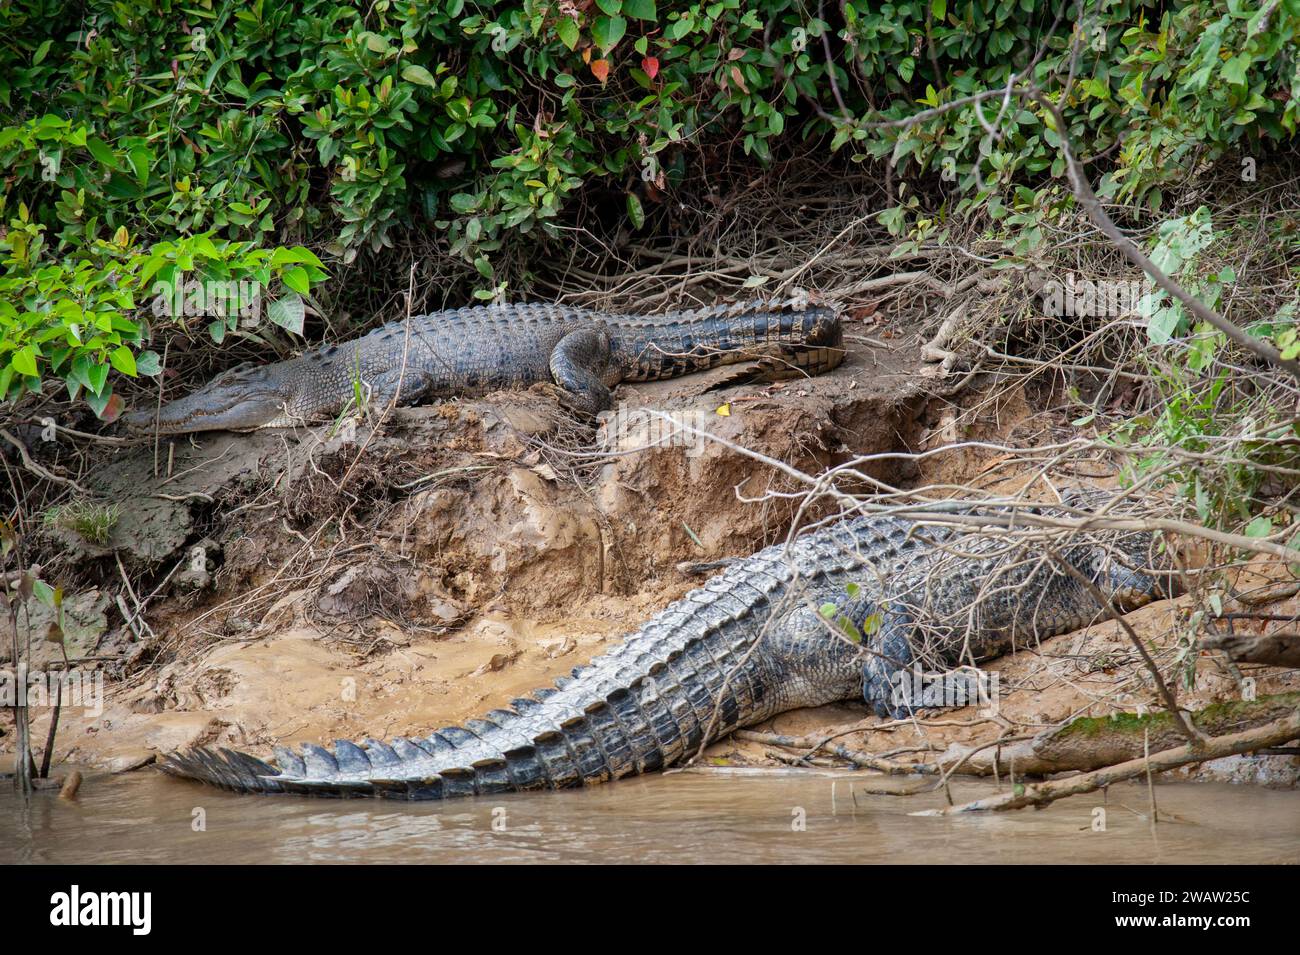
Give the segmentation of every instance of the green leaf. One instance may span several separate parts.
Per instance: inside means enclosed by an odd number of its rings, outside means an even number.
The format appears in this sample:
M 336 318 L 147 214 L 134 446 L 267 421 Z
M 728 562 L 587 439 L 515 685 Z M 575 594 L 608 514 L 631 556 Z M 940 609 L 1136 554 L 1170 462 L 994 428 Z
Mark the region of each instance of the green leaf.
M 151 350 L 140 353 L 136 358 L 136 369 L 138 374 L 152 377 L 161 373 L 161 363 L 159 355 L 155 352 Z
M 1272 530 L 1272 520 L 1265 516 L 1260 516 L 1251 521 L 1244 530 L 1247 537 L 1256 538 L 1263 538 L 1268 536 Z
M 596 0 L 596 4 L 601 11 L 611 16 L 616 16 L 621 12 L 622 6 L 622 0 Z
M 426 68 L 413 64 L 404 68 L 401 72 L 401 77 L 406 81 L 427 87 L 436 89 L 438 84 L 433 75 Z
M 1243 53 L 1233 56 L 1224 66 L 1222 72 L 1223 80 L 1232 85 L 1241 85 L 1245 83 L 1247 71 L 1252 59 L 1247 55 Z
M 119 395 L 114 395 L 110 389 L 106 389 L 102 394 L 87 393 L 84 400 L 97 417 L 106 422 L 115 421 L 122 409 L 123 402 Z M 107 371 L 106 364 L 103 368 Z
M 110 354 L 110 361 L 113 367 L 123 374 L 132 377 L 137 377 L 137 364 L 134 356 L 131 351 L 126 345 L 121 345 Z
M 931 5 L 931 13 L 934 20 L 938 21 L 942 21 L 946 19 L 946 0 L 932 0 Z
M 389 45 L 387 39 L 379 35 L 372 32 L 364 32 L 360 36 L 367 49 L 374 53 L 383 54 L 389 52 Z
M 106 167 L 112 169 L 118 168 L 117 156 L 107 144 L 96 138 L 89 138 L 86 143 L 86 147 L 94 159 Z
M 56 607 L 55 589 L 43 581 L 36 579 L 32 585 L 32 594 L 43 604 L 52 609 Z
M 657 21 L 656 0 L 623 0 L 622 7 L 622 14 L 635 19 L 647 21 Z
M 91 365 L 86 369 L 85 376 L 87 388 L 94 396 L 105 399 L 109 396 L 105 395 L 105 386 L 107 382 L 109 370 L 109 365 L 101 363 L 96 363 Z
M 634 227 L 639 230 L 643 227 L 645 220 L 644 210 L 642 204 L 637 196 L 633 194 L 628 194 L 626 203 L 628 215 Z
M 149 176 L 149 168 L 152 157 L 152 153 L 146 145 L 137 145 L 128 150 L 127 157 L 136 174 L 137 182 L 142 186 L 148 182 Z
M 311 284 L 308 274 L 303 268 L 295 266 L 284 271 L 281 276 L 283 283 L 289 288 L 304 295 L 309 293 Z
M 556 29 L 557 35 L 569 50 L 575 49 L 579 39 L 579 29 L 576 20 L 571 18 L 565 17 L 560 20 Z
M 626 33 L 628 24 L 626 19 L 620 16 L 613 17 L 598 17 L 592 29 L 592 36 L 597 45 L 606 53 L 613 49 Z
M 291 248 L 278 247 L 273 251 L 269 264 L 273 268 L 288 264 L 301 263 L 307 263 L 323 269 L 323 263 L 313 252 L 302 246 L 295 246 Z
M 52 39 L 47 39 L 42 42 L 33 55 L 32 64 L 39 65 L 46 57 L 52 45 Z
M 27 376 L 38 376 L 36 353 L 33 347 L 29 345 L 22 348 L 13 353 L 10 360 L 10 365 L 16 373 Z
M 1170 343 L 1182 322 L 1182 313 L 1180 307 L 1165 307 L 1160 309 L 1151 316 L 1148 323 L 1148 331 L 1150 340 L 1157 345 Z
M 305 314 L 305 310 L 303 302 L 299 295 L 291 292 L 269 303 L 267 310 L 268 316 L 273 323 L 297 335 L 302 335 Z

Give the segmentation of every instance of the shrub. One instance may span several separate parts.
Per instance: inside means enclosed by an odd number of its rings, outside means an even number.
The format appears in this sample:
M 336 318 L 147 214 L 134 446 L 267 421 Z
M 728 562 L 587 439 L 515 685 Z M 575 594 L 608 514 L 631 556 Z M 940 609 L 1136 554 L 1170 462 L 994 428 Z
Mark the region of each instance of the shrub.
M 1168 184 L 1198 161 L 1256 159 L 1262 144 L 1294 134 L 1300 91 L 1293 58 L 1300 29 L 1300 0 L 1249 10 L 1239 3 L 1114 1 L 1085 13 L 1075 83 L 1064 91 L 1075 26 L 1034 0 L 804 3 L 793 0 L 483 0 L 229 2 L 5 0 L 0 3 L 0 101 L 11 116 L 0 133 L 4 275 L 0 280 L 0 363 L 4 397 L 14 398 L 56 375 L 105 415 L 113 415 L 111 369 L 126 375 L 157 371 L 138 312 L 157 280 L 172 290 L 191 281 L 233 283 L 279 304 L 269 316 L 291 329 L 301 327 L 301 297 L 326 276 L 320 258 L 349 262 L 361 250 L 389 247 L 396 228 L 432 229 L 482 276 L 481 299 L 504 293 L 493 262 L 520 235 L 535 243 L 556 235 L 573 200 L 594 184 L 621 191 L 628 224 L 636 230 L 689 174 L 694 153 L 733 144 L 761 164 L 783 140 L 810 139 L 861 158 L 888 159 L 904 177 L 929 178 L 947 212 L 980 210 L 1016 234 L 1021 252 L 1041 242 L 1041 221 L 1063 205 L 1056 132 L 1035 105 L 994 100 L 981 107 L 1004 134 L 991 137 L 971 106 L 904 128 L 872 128 L 868 119 L 901 118 L 1005 82 L 1044 45 L 1032 77 L 1065 108 L 1071 135 L 1098 159 L 1103 197 L 1159 210 Z M 916 193 L 881 217 L 900 236 L 913 229 Z M 215 341 L 243 327 L 203 314 Z

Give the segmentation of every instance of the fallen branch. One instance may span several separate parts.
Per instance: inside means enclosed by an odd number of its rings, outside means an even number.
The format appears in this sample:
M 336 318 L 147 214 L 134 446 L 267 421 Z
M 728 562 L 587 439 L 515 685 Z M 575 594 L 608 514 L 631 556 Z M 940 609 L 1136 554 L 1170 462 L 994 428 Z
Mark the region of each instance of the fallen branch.
M 1120 713 L 1099 717 L 1082 717 L 1040 733 L 1030 741 L 1005 746 L 995 753 L 986 752 L 968 760 L 963 774 L 989 776 L 1011 763 L 1019 775 L 1045 775 L 1070 771 L 1091 771 L 1142 757 L 1148 744 L 1151 751 L 1160 752 L 1182 745 L 1184 738 L 1167 712 L 1162 710 L 1144 714 Z M 1300 707 L 1300 692 L 1263 696 L 1259 700 L 1216 703 L 1190 714 L 1192 724 L 1207 737 L 1213 738 L 1260 727 L 1278 721 Z M 954 742 L 939 758 L 941 765 L 965 757 L 975 756 L 974 748 Z
M 1039 807 L 1070 796 L 1092 792 L 1147 773 L 1162 772 L 1185 765 L 1280 745 L 1300 736 L 1300 710 L 1291 713 L 1287 718 L 1256 729 L 1208 740 L 1203 743 L 1191 744 L 1059 781 L 1052 781 L 950 807 L 911 813 L 917 816 L 936 816 L 985 811 L 1004 811 L 1032 806 Z
M 940 363 L 939 373 L 948 375 L 959 358 L 958 354 L 949 348 L 966 317 L 967 307 L 963 302 L 943 321 L 939 329 L 932 339 L 923 345 L 921 351 L 922 361 L 929 363 Z
M 1233 597 L 1239 604 L 1252 607 L 1266 605 L 1295 595 L 1300 592 L 1300 581 L 1281 581 L 1255 591 L 1243 592 L 1234 592 Z
M 1225 651 L 1233 661 L 1264 664 L 1287 667 L 1300 667 L 1300 633 L 1290 632 L 1276 632 L 1265 634 L 1221 634 L 1202 638 L 1200 645 L 1202 649 Z

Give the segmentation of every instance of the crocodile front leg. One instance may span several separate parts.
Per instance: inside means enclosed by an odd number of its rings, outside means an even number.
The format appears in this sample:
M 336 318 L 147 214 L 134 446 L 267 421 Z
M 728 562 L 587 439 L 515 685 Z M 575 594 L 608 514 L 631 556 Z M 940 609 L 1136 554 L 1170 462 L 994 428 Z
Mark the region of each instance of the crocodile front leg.
M 605 382 L 610 369 L 611 344 L 607 332 L 601 328 L 593 326 L 572 331 L 559 341 L 551 353 L 549 367 L 554 382 L 561 390 L 560 401 L 579 414 L 593 416 L 611 408 L 613 403 L 611 391 Z

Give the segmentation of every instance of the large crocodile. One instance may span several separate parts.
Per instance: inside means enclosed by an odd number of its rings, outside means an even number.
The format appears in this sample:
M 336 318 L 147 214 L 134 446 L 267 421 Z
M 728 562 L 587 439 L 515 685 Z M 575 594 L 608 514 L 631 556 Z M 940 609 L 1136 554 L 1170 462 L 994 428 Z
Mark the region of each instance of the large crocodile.
M 353 341 L 311 349 L 297 358 L 261 366 L 244 365 L 223 374 L 195 392 L 160 407 L 127 414 L 124 422 L 132 429 L 153 428 L 164 434 L 286 426 L 335 414 L 352 401 L 367 400 L 380 407 L 393 400 L 404 403 L 548 383 L 558 388 L 561 400 L 578 412 L 593 415 L 612 406 L 611 388 L 620 383 L 659 380 L 727 364 L 759 359 L 763 379 L 816 374 L 836 367 L 843 358 L 841 324 L 832 309 L 781 304 L 749 303 L 644 317 L 621 316 L 556 304 L 491 305 L 437 312 L 385 325 Z
M 703 743 L 793 708 L 863 697 L 880 715 L 900 716 L 911 709 L 899 673 L 914 663 L 981 659 L 1032 639 L 1079 628 L 1101 614 L 1093 589 L 1030 546 L 890 517 L 857 515 L 737 562 L 644 624 L 616 648 L 558 682 L 478 719 L 419 738 L 336 742 L 332 751 L 316 745 L 275 749 L 277 766 L 241 752 L 201 748 L 170 756 L 163 771 L 235 790 L 426 799 L 576 786 L 669 767 L 696 753 Z M 1080 534 L 1058 555 L 1124 610 L 1141 605 L 1169 588 L 1150 533 Z

